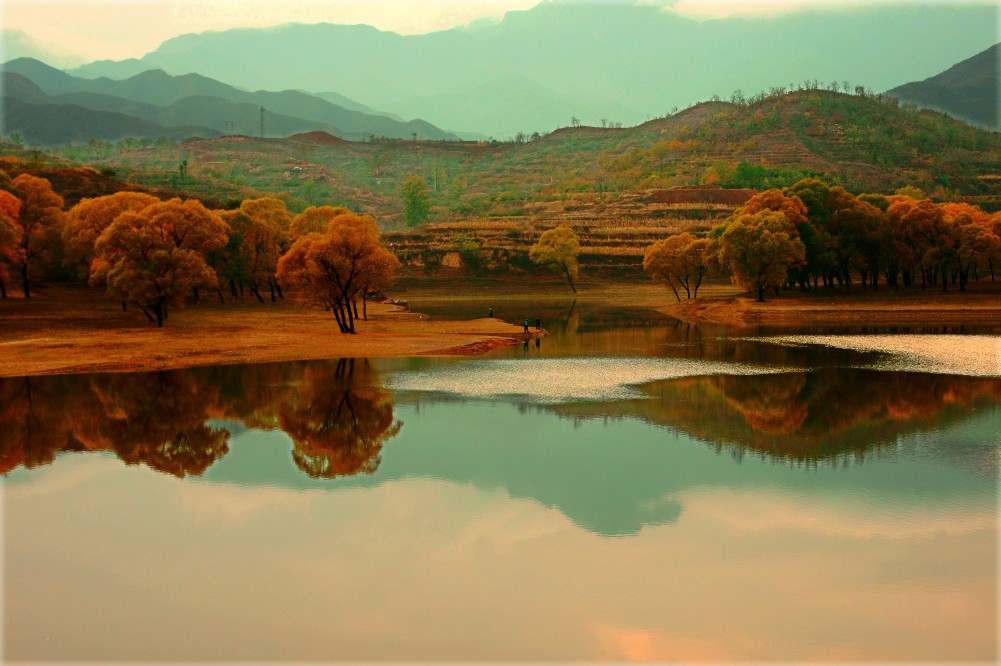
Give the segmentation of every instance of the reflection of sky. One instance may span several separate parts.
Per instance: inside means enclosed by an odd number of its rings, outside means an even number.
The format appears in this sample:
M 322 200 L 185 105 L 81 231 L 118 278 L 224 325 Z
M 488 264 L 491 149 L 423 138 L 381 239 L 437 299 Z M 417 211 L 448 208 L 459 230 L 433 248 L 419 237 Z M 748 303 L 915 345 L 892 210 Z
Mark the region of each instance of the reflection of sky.
M 426 403 L 397 406 L 404 428 L 385 448 L 381 465 L 374 476 L 313 482 L 293 467 L 285 434 L 247 430 L 232 440 L 230 453 L 199 479 L 178 480 L 101 455 L 65 454 L 52 466 L 14 472 L 6 489 L 6 658 L 189 659 L 650 659 L 993 659 L 996 634 L 996 482 L 941 460 L 923 433 L 901 440 L 891 452 L 857 465 L 804 468 L 718 454 L 695 440 L 633 419 L 576 421 L 502 402 Z M 997 432 L 1001 413 L 993 409 L 977 426 Z M 937 445 L 954 441 L 950 429 L 934 435 Z M 978 438 L 955 438 L 976 449 Z
M 659 380 L 719 374 L 743 375 L 782 372 L 783 368 L 700 360 L 648 358 L 578 358 L 520 360 L 500 359 L 471 361 L 461 364 L 394 373 L 387 384 L 395 390 L 454 394 L 467 397 L 488 398 L 516 396 L 541 405 L 576 401 L 599 400 L 619 400 L 645 396 L 633 386 Z
M 751 339 L 755 341 L 792 345 L 820 345 L 856 351 L 881 353 L 882 357 L 873 367 L 881 370 L 917 372 L 988 377 L 1001 377 L 1001 337 L 989 335 L 896 335 L 787 335 Z

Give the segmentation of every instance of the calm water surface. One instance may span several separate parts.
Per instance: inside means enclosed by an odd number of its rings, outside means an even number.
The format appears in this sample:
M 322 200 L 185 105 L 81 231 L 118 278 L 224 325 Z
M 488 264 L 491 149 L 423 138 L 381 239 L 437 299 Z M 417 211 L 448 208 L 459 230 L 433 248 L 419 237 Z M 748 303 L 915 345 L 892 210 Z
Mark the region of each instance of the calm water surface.
M 479 358 L 330 361 L 214 367 L 171 372 L 0 379 L 0 470 L 4 470 L 4 657 L 9 660 L 605 660 L 994 660 L 997 655 L 997 483 L 1001 422 L 1001 338 L 998 330 L 956 328 L 756 331 L 688 327 L 639 307 L 508 302 L 504 318 L 542 317 L 552 336 Z M 484 316 L 483 303 L 410 303 L 439 317 Z

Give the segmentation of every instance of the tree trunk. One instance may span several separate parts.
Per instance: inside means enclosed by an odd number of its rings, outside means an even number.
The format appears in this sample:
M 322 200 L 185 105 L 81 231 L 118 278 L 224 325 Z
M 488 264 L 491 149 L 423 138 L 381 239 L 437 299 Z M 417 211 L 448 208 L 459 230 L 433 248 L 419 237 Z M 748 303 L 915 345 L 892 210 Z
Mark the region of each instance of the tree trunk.
M 338 325 L 339 330 L 342 334 L 346 332 L 346 326 L 340 304 L 338 303 L 333 306 L 332 308 L 335 319 Z
M 765 292 L 765 285 L 761 284 L 757 284 L 757 302 L 764 302 L 765 300 L 764 296 Z
M 220 304 L 225 304 L 225 302 L 223 294 L 221 289 L 217 285 L 216 291 L 219 298 Z
M 577 293 L 576 288 L 574 284 L 573 280 L 569 272 L 570 271 L 565 270 L 565 273 L 572 290 L 575 295 Z
M 354 317 L 352 311 L 352 302 L 348 301 L 345 308 L 347 316 L 347 328 L 346 332 L 351 334 L 355 333 L 354 321 Z
M 275 284 L 275 288 L 277 291 L 278 297 L 283 300 L 284 298 L 283 292 L 280 285 L 277 281 L 277 280 L 273 283 Z
M 140 307 L 140 308 L 143 313 L 151 323 L 155 323 L 156 320 L 154 318 L 150 312 L 144 307 Z
M 27 259 L 21 266 L 22 288 L 25 299 L 30 298 L 30 292 L 27 263 Z
M 264 301 L 260 294 L 259 290 L 255 282 L 251 282 L 250 287 L 251 293 L 256 297 L 260 304 L 264 302 Z
M 268 281 L 271 302 L 273 303 L 277 302 L 274 283 L 270 278 Z
M 165 306 L 161 303 L 157 303 L 154 307 L 154 313 L 156 317 L 157 328 L 162 328 L 164 320 L 166 317 L 166 310 Z
M 362 297 L 362 302 L 363 306 L 362 310 L 363 314 L 363 319 L 367 322 L 367 290 L 363 290 Z
M 4 282 L 2 278 L 0 278 L 0 298 L 5 299 L 3 300 L 7 299 L 7 295 L 6 288 Z

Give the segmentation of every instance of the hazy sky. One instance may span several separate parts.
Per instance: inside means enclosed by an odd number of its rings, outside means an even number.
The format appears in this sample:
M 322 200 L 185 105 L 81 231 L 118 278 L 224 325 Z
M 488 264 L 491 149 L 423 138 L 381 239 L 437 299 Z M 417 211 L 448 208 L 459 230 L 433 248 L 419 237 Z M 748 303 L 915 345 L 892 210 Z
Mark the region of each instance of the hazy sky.
M 30 46 L 65 64 L 75 61 L 140 57 L 153 50 L 166 39 L 180 34 L 243 27 L 261 27 L 292 22 L 311 23 L 362 23 L 405 34 L 424 33 L 466 24 L 479 19 L 499 19 L 508 10 L 526 9 L 539 4 L 540 0 L 288 0 L 279 3 L 272 0 L 123 0 L 99 2 L 88 0 L 4 0 L 2 8 L 2 28 L 23 33 Z M 736 13 L 771 13 L 809 6 L 833 6 L 887 4 L 929 4 L 920 0 L 855 0 L 849 3 L 820 0 L 638 0 L 644 4 L 663 4 L 682 14 L 696 18 L 708 18 Z M 18 40 L 8 35 L 6 59 L 20 55 Z

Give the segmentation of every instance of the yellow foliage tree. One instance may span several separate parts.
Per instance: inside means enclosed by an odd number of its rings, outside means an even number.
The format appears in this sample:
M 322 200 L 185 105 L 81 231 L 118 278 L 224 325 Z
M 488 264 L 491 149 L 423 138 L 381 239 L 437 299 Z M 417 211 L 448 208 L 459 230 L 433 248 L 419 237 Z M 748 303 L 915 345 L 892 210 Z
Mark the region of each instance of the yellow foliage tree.
M 545 232 L 541 235 L 537 243 L 530 248 L 529 257 L 535 263 L 545 266 L 554 272 L 565 276 L 573 292 L 577 291 L 573 280 L 578 277 L 579 270 L 578 259 L 580 252 L 579 238 L 573 230 L 565 226 L 561 226 Z

